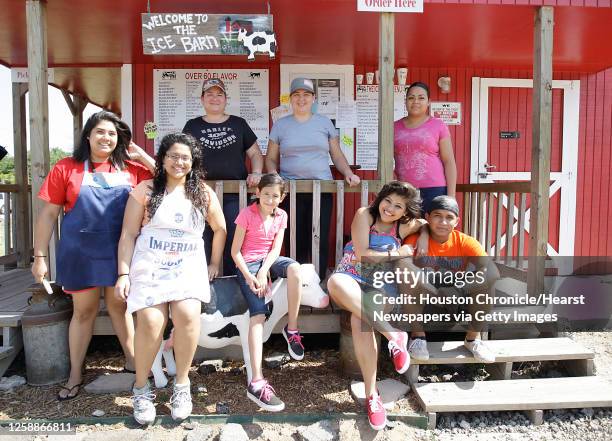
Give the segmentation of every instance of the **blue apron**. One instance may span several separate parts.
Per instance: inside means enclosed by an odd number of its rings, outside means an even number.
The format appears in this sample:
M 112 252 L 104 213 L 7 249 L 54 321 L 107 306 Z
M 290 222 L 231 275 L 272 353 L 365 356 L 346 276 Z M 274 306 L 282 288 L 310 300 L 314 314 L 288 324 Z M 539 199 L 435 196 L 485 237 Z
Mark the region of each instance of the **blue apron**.
M 70 292 L 100 286 L 114 286 L 117 278 L 117 249 L 122 227 L 124 211 L 132 187 L 129 172 L 89 172 L 89 162 L 85 160 L 83 179 L 77 200 L 72 210 L 65 215 L 61 225 L 60 238 L 56 260 L 56 282 Z

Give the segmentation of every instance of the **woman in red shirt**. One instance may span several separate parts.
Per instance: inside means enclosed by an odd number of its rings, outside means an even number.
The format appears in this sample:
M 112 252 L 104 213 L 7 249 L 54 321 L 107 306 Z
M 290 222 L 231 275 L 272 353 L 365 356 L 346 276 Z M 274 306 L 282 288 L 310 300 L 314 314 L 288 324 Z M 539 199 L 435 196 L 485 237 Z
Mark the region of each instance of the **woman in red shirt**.
M 126 358 L 126 370 L 132 370 L 134 365 L 134 326 L 131 315 L 126 313 L 126 305 L 114 296 L 114 286 L 117 279 L 117 250 L 125 207 L 129 193 L 139 182 L 151 178 L 155 161 L 132 141 L 130 128 L 116 115 L 107 111 L 100 111 L 89 118 L 83 130 L 80 142 L 75 148 L 72 156 L 59 161 L 48 174 L 38 195 L 45 203 L 38 217 L 34 235 L 34 262 L 31 270 L 36 282 L 42 282 L 48 271 L 47 262 L 47 248 L 60 211 L 64 210 L 60 239 L 56 255 L 56 280 L 66 292 L 72 294 L 74 310 L 69 329 L 69 340 L 71 367 L 70 377 L 58 394 L 58 400 L 72 399 L 78 395 L 82 381 L 82 367 L 99 307 L 100 292 L 104 291 L 105 304 Z

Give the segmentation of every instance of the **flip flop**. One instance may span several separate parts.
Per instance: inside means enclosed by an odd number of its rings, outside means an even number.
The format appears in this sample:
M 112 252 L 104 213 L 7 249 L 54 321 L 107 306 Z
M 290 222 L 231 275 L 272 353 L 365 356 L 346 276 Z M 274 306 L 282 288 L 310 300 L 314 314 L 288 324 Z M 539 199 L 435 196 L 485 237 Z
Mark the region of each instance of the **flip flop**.
M 75 398 L 79 395 L 80 391 L 80 387 L 81 387 L 83 383 L 78 384 L 71 387 L 61 386 L 60 385 L 60 389 L 67 390 L 69 394 L 64 397 L 63 397 L 58 393 L 57 397 L 58 401 L 65 401 L 70 400 Z M 72 396 L 72 392 L 76 387 L 76 393 Z

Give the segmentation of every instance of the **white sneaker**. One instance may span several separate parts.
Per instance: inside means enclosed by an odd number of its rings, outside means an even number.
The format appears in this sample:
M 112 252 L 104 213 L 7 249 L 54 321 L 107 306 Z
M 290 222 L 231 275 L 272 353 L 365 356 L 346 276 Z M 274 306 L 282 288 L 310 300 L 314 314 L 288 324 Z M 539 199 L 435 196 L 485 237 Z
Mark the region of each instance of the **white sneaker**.
M 144 425 L 152 423 L 156 417 L 156 411 L 154 403 L 155 395 L 151 390 L 148 382 L 147 385 L 141 389 L 133 388 L 133 394 L 132 398 L 133 404 L 133 416 L 137 423 Z
M 411 357 L 417 360 L 422 360 L 424 361 L 429 359 L 429 353 L 427 347 L 427 341 L 420 338 L 411 340 L 408 347 L 408 351 Z
M 192 405 L 192 400 L 190 390 L 190 384 L 185 385 L 175 386 L 174 385 L 173 394 L 170 400 L 171 406 L 171 412 L 172 418 L 176 421 L 180 421 L 185 419 L 191 415 L 193 406 Z
M 475 339 L 473 342 L 464 341 L 464 345 L 473 355 L 476 359 L 484 363 L 491 363 L 495 362 L 496 356 L 491 350 L 483 341 L 479 339 Z

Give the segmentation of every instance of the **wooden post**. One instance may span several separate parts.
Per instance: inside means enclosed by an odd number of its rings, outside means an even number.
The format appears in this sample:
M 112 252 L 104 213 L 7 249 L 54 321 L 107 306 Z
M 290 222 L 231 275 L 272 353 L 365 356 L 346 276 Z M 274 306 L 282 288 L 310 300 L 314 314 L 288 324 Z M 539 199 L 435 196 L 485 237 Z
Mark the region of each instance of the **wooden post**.
M 49 158 L 48 96 L 47 28 L 46 2 L 41 0 L 26 0 L 26 18 L 27 52 L 29 79 L 29 113 L 32 198 L 32 224 L 35 225 L 44 204 L 41 200 L 36 197 L 49 170 L 50 163 Z M 53 239 L 48 253 L 49 261 L 53 261 L 55 248 Z M 51 278 L 54 279 L 55 271 L 54 266 L 49 265 Z
M 553 7 L 543 6 L 538 8 L 535 19 L 534 48 L 532 135 L 531 188 L 531 207 L 529 245 L 529 264 L 528 291 L 532 296 L 544 292 L 544 258 L 547 254 L 549 210 L 549 198 L 552 98 L 552 65 L 553 43 Z
M 83 112 L 87 104 L 86 100 L 78 95 L 72 95 L 72 98 L 68 91 L 62 89 L 61 91 L 64 98 L 73 117 L 73 138 L 74 146 L 76 147 L 80 141 L 81 133 L 83 125 Z
M 15 182 L 19 189 L 17 195 L 15 210 L 19 221 L 15 226 L 15 237 L 16 251 L 19 255 L 17 265 L 22 268 L 27 267 L 30 262 L 30 257 L 32 245 L 29 230 L 30 221 L 29 217 L 30 213 L 29 207 L 30 203 L 30 198 L 28 189 L 29 181 L 27 171 L 27 151 L 26 112 L 25 97 L 28 87 L 26 83 L 13 83 L 12 87 L 13 103 L 13 127 L 15 174 Z
M 395 18 L 394 13 L 388 12 L 380 12 L 379 49 L 379 76 L 380 80 L 379 89 L 379 93 L 378 168 L 378 179 L 384 184 L 392 179 L 393 171 L 393 134 L 394 112 L 394 85 L 393 81 L 394 71 L 394 24 Z

